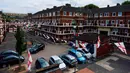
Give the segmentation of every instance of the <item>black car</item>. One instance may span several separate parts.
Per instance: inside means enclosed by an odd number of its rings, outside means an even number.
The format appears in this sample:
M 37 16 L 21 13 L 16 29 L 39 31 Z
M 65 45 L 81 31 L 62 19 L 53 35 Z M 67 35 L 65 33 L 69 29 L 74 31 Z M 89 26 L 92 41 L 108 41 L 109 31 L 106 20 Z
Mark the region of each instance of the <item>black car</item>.
M 16 52 L 12 50 L 7 50 L 0 53 L 0 59 L 6 56 L 13 55 L 18 56 L 20 55 Z
M 5 57 L 4 57 L 0 59 L 0 67 L 4 67 L 2 68 L 9 66 L 7 65 L 12 65 L 20 63 L 19 62 L 19 57 L 14 55 L 10 55 Z M 25 58 L 22 56 L 20 56 L 20 61 L 23 62 L 24 62 Z
M 77 63 L 77 61 L 75 57 L 71 55 L 67 54 L 62 55 L 60 56 L 61 58 L 64 62 L 64 63 L 70 67 L 74 67 Z
M 37 69 L 44 68 L 49 66 L 49 63 L 42 57 L 40 58 L 38 58 L 35 63 L 36 70 Z
M 36 44 L 32 46 L 29 50 L 31 54 L 33 54 L 39 52 L 40 50 L 44 50 L 45 46 L 45 44 L 43 43 L 41 44 Z

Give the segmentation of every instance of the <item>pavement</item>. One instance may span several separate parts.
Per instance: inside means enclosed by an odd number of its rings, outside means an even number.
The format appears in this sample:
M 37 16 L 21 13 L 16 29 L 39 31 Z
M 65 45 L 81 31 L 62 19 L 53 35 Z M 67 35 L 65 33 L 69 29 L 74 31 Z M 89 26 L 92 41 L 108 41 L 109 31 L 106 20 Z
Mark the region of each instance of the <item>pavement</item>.
M 81 70 L 82 69 L 87 68 L 96 73 L 130 73 L 130 56 L 125 55 L 121 53 L 115 52 L 114 53 L 107 57 L 103 59 L 99 60 L 96 62 L 77 65 L 77 70 Z M 34 36 L 27 33 L 26 34 L 26 39 L 29 40 L 31 39 L 32 40 L 36 42 L 37 43 L 45 43 L 46 45 L 45 49 L 41 51 L 36 54 L 33 54 L 32 57 L 33 58 L 32 69 L 33 71 L 35 68 L 34 69 L 35 65 L 35 60 L 39 57 L 43 57 L 48 60 L 49 60 L 50 56 L 55 55 L 59 55 L 65 53 L 67 52 L 65 51 L 67 51 L 69 47 L 67 45 L 61 44 L 57 44 L 51 43 L 39 36 Z M 10 49 L 15 50 L 15 45 L 16 41 L 14 35 L 14 33 L 7 33 L 7 37 L 6 37 L 4 42 L 0 45 L 0 52 L 4 50 L 6 50 Z M 64 72 L 67 73 L 73 73 L 74 69 L 75 68 L 69 68 L 68 71 Z M 6 69 L 0 69 L 0 73 L 10 73 L 5 71 L 7 71 L 7 67 Z M 27 53 L 23 54 L 26 60 L 25 60 L 24 64 L 28 63 L 27 62 Z
M 7 33 L 7 34 L 4 41 L 0 44 L 0 52 L 6 50 L 10 50 L 8 49 L 12 50 L 15 50 L 15 46 L 16 40 L 14 36 L 14 33 Z

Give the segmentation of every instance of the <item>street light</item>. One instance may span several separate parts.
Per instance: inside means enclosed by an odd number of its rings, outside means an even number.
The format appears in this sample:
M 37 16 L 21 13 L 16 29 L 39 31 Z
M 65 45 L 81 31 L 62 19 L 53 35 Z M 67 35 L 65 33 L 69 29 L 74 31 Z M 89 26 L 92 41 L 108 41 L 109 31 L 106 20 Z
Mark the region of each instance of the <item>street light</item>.
M 74 36 L 75 46 L 75 50 L 77 46 L 77 44 L 76 46 L 77 42 L 76 37 L 76 32 L 77 28 L 76 21 L 74 20 L 72 20 L 73 32 L 74 30 L 73 34 L 74 32 Z M 75 73 L 76 73 L 77 63 L 75 63 L 74 72 Z M 75 52 L 76 54 L 76 49 Z

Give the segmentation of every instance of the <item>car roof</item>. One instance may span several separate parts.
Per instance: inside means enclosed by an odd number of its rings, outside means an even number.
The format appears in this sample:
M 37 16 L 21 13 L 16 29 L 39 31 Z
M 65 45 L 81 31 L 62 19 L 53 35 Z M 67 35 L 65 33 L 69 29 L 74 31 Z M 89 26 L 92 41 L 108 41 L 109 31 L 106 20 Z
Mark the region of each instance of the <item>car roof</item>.
M 56 55 L 52 55 L 54 56 L 50 56 L 55 60 L 61 59 Z
M 68 54 L 66 55 L 65 56 L 71 59 L 75 59 L 75 57 L 71 55 Z
M 7 50 L 2 52 L 1 53 L 1 54 L 11 52 L 16 53 L 18 53 L 12 50 Z

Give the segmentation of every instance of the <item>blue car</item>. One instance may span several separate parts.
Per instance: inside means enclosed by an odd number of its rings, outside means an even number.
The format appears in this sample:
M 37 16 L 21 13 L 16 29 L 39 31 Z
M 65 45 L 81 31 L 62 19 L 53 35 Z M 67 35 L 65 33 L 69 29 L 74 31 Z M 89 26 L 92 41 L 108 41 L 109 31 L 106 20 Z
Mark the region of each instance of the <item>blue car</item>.
M 72 48 L 68 51 L 68 55 L 69 54 L 73 56 L 77 59 L 78 63 L 82 64 L 86 63 L 86 58 L 79 52 L 73 48 Z

